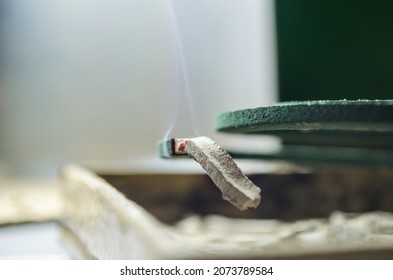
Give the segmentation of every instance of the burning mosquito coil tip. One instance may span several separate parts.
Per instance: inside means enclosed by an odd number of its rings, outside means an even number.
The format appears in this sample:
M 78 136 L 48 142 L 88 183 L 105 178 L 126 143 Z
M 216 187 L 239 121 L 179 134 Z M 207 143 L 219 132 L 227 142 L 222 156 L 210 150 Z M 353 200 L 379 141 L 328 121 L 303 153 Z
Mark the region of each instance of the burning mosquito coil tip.
M 164 140 L 158 144 L 159 155 L 164 158 L 174 158 L 186 155 L 193 157 L 199 163 L 219 189 L 221 190 L 223 198 L 242 210 L 252 207 L 257 207 L 260 202 L 260 188 L 254 185 L 239 168 L 228 153 L 211 139 L 207 137 L 197 137 L 195 138 L 179 138 Z

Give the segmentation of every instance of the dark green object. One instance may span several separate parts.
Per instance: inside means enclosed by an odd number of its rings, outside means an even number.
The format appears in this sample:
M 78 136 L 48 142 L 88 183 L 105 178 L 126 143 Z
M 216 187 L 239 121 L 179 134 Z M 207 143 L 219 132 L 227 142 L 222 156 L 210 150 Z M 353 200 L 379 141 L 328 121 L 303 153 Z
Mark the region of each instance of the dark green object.
M 293 130 L 304 131 L 316 130 L 327 131 L 351 131 L 356 132 L 360 131 L 373 132 L 393 132 L 393 100 L 359 100 L 355 101 L 345 100 L 340 100 L 336 101 L 315 101 L 293 102 L 279 103 L 273 106 L 254 108 L 222 113 L 216 119 L 215 124 L 215 128 L 219 131 L 242 133 L 273 133 L 276 131 L 289 131 Z
M 259 153 L 257 150 L 252 153 L 244 153 L 233 151 L 229 151 L 229 154 L 234 158 L 273 160 L 285 160 L 313 166 L 320 165 L 332 165 L 363 166 L 370 166 L 370 165 L 378 167 L 389 166 L 393 166 L 393 151 L 388 151 L 379 149 L 338 147 L 322 147 L 298 145 L 284 145 L 280 151 L 272 153 Z
M 278 153 L 260 153 L 256 151 L 250 154 L 245 154 L 234 151 L 228 151 L 233 157 L 239 158 L 283 159 L 305 163 L 315 162 L 326 163 L 388 165 L 393 165 L 393 100 L 327 100 L 321 101 L 286 102 L 266 107 L 254 108 L 222 113 L 215 119 L 215 127 L 218 131 L 234 133 L 266 134 L 278 136 L 282 139 L 283 147 Z
M 338 99 L 393 99 L 393 80 L 391 76 L 393 72 L 393 1 L 383 0 L 379 1 L 365 0 L 360 1 L 356 0 L 324 0 L 320 1 L 308 0 L 298 0 L 294 1 L 276 0 L 276 7 L 279 87 L 280 91 L 279 96 L 280 101 Z

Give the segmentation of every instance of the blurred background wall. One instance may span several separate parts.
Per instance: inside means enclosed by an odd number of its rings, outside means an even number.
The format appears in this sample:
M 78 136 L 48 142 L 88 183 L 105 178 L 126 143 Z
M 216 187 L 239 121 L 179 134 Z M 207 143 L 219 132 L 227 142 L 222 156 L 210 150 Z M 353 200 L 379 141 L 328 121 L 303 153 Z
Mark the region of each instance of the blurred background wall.
M 179 87 L 175 70 L 179 63 L 175 34 L 168 9 L 169 1 L 159 0 L 1 0 L 0 27 L 0 156 L 3 168 L 9 176 L 55 176 L 58 168 L 63 162 L 87 160 L 125 160 L 149 154 L 155 154 L 155 145 L 164 135 L 173 121 Z M 197 128 L 201 134 L 216 137 L 212 125 L 213 115 L 223 111 L 272 104 L 276 99 L 275 43 L 273 1 L 242 0 L 174 0 L 174 9 L 184 51 L 186 70 L 191 88 Z M 189 124 L 181 125 L 175 136 L 179 137 L 188 136 Z
M 176 35 L 173 29 L 168 0 L 58 0 L 0 0 L 0 159 L 10 175 L 40 175 L 54 174 L 60 164 L 66 161 L 128 159 L 155 153 L 155 143 L 164 136 L 173 123 L 178 100 L 180 100 L 180 115 L 171 136 L 192 136 L 185 97 L 184 76 L 179 75 L 179 55 L 176 48 Z M 224 111 L 271 104 L 277 100 L 342 99 L 380 99 L 393 98 L 393 17 L 389 14 L 393 9 L 393 1 L 323 1 L 301 0 L 297 1 L 219 0 L 174 0 L 174 9 L 181 39 L 191 94 L 196 128 L 200 133 L 224 142 L 226 136 L 214 133 L 211 122 L 215 114 Z M 277 74 L 276 80 L 276 60 L 278 56 Z

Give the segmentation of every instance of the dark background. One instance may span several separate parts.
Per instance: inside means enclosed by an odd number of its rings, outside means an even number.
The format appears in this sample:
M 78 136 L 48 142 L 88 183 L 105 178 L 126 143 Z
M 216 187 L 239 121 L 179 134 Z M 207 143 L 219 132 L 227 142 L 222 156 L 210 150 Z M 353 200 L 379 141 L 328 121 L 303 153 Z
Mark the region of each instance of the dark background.
M 393 1 L 349 0 L 344 1 L 334 0 L 327 1 L 303 0 L 292 1 L 286 0 L 276 0 L 279 71 L 279 89 L 280 101 L 299 100 L 342 99 L 393 99 Z

